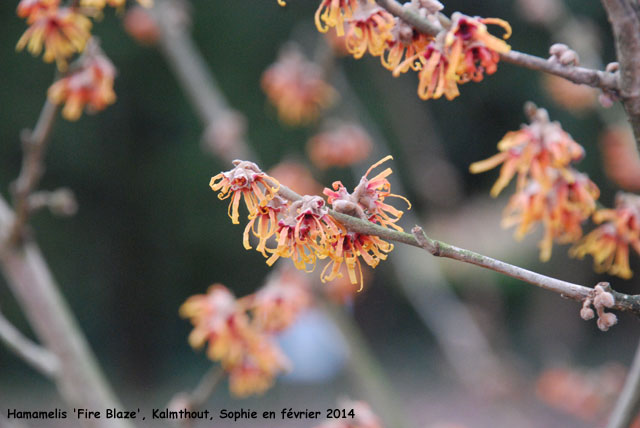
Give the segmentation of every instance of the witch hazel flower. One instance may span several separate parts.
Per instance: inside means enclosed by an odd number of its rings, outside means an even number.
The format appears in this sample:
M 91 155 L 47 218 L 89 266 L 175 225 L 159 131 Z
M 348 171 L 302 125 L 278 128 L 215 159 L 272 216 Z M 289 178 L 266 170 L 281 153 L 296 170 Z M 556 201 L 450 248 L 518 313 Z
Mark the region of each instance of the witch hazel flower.
M 361 0 L 321 0 L 320 4 L 315 14 L 315 23 L 317 28 L 321 33 L 325 33 L 331 28 L 336 28 L 336 32 L 339 37 L 344 36 L 345 21 L 353 17 L 354 13 L 360 6 Z M 369 4 L 374 4 L 376 0 L 367 0 Z
M 268 239 L 274 235 L 278 228 L 278 215 L 283 212 L 289 210 L 289 203 L 290 202 L 276 195 L 265 204 L 260 204 L 257 208 L 255 213 L 249 215 L 249 221 L 243 233 L 243 244 L 245 249 L 249 250 L 252 248 L 250 244 L 250 233 L 260 241 L 255 249 L 267 257 L 265 250 Z
M 524 188 L 513 195 L 504 211 L 502 226 L 506 228 L 517 225 L 515 235 L 516 239 L 521 239 L 532 230 L 536 224 L 541 223 L 544 229 L 543 237 L 539 244 L 541 261 L 548 261 L 551 256 L 553 242 L 564 244 L 575 242 L 582 237 L 582 225 L 594 211 L 596 206 L 596 201 L 599 196 L 599 189 L 586 175 L 573 170 L 566 170 L 564 175 L 554 170 L 547 175 L 555 177 L 550 186 L 542 185 L 534 180 L 530 180 Z
M 273 178 L 262 172 L 256 164 L 249 161 L 233 160 L 234 168 L 228 171 L 220 173 L 211 178 L 210 186 L 214 191 L 219 192 L 218 197 L 221 200 L 231 198 L 229 205 L 228 212 L 233 224 L 239 224 L 239 208 L 240 200 L 243 199 L 248 210 L 250 216 L 258 214 L 258 207 L 265 205 L 276 195 L 280 184 Z
M 570 254 L 575 257 L 582 258 L 587 254 L 592 256 L 594 261 L 594 268 L 596 272 L 607 272 L 625 279 L 631 278 L 633 274 L 630 268 L 629 259 L 630 247 L 640 256 L 640 197 L 632 194 L 620 193 L 616 199 L 616 209 L 599 209 L 593 216 L 594 222 L 601 225 L 587 235 L 571 249 Z
M 248 298 L 247 304 L 252 314 L 254 322 L 261 330 L 271 333 L 278 333 L 290 327 L 304 310 L 311 305 L 311 288 L 306 276 L 289 266 L 280 269 L 268 279 L 265 285 Z
M 387 42 L 387 46 L 385 51 L 381 56 L 381 62 L 384 67 L 391 71 L 397 70 L 397 74 L 406 72 L 410 69 L 418 72 L 422 66 L 421 62 L 417 58 L 420 52 L 424 52 L 433 37 L 419 32 L 410 25 L 397 17 L 393 19 L 395 23 L 391 31 L 391 37 Z M 412 57 L 413 61 L 403 61 Z M 399 64 L 403 64 L 402 68 Z
M 331 281 L 335 279 L 342 278 L 342 267 L 346 266 L 349 280 L 351 284 L 360 284 L 357 291 L 361 291 L 363 287 L 364 281 L 361 264 L 359 258 L 361 256 L 365 263 L 375 269 L 381 260 L 386 260 L 387 254 L 393 250 L 394 246 L 378 237 L 354 232 L 346 232 L 341 234 L 328 253 L 330 260 L 321 273 L 321 282 Z
M 395 224 L 401 217 L 403 212 L 384 202 L 387 197 L 393 197 L 405 200 L 410 210 L 411 204 L 405 197 L 390 193 L 391 185 L 387 178 L 392 172 L 392 168 L 387 168 L 372 178 L 368 177 L 372 170 L 393 157 L 388 155 L 370 167 L 352 193 L 348 192 L 345 186 L 339 180 L 332 184 L 333 190 L 325 188 L 324 193 L 335 210 L 371 221 L 385 227 L 391 227 L 402 232 L 402 227 Z
M 280 54 L 276 62 L 269 66 L 262 75 L 261 85 L 269 101 L 276 107 L 280 120 L 288 125 L 304 125 L 316 119 L 321 112 L 332 104 L 338 93 L 325 81 L 321 68 L 316 64 L 307 60 L 297 47 L 288 45 Z
M 347 50 L 357 59 L 361 58 L 367 51 L 373 56 L 381 56 L 387 47 L 387 42 L 393 38 L 391 31 L 395 24 L 394 17 L 384 9 L 374 4 L 366 3 L 355 11 L 352 18 L 348 19 L 348 29 L 345 36 L 345 42 Z
M 190 319 L 194 327 L 189 337 L 189 342 L 196 350 L 208 343 L 207 355 L 211 360 L 220 362 L 223 369 L 229 373 L 231 393 L 242 398 L 252 394 L 260 394 L 270 387 L 279 373 L 289 370 L 290 363 L 268 333 L 261 329 L 249 316 L 248 298 L 238 299 L 222 284 L 215 284 L 209 288 L 207 294 L 191 296 L 180 308 L 180 315 Z
M 239 305 L 235 297 L 223 284 L 214 284 L 209 289 L 207 294 L 191 296 L 180 308 L 181 317 L 189 318 L 194 326 L 194 330 L 189 334 L 189 342 L 192 347 L 198 349 L 208 342 L 207 356 L 214 361 L 220 361 L 223 367 L 231 367 L 240 363 L 251 342 L 257 339 L 251 328 L 248 317 Z
M 330 167 L 344 167 L 352 165 L 366 159 L 370 152 L 373 144 L 371 138 L 365 130 L 360 126 L 354 123 L 331 122 L 326 130 L 312 137 L 307 144 L 307 149 L 308 155 L 313 164 L 317 167 L 324 170 Z
M 103 110 L 109 105 L 115 102 L 116 97 L 113 87 L 116 70 L 112 63 L 93 39 L 77 63 L 74 64 L 73 69 L 64 77 L 52 84 L 48 91 L 48 99 L 55 104 L 65 104 L 62 113 L 63 117 L 71 121 L 79 119 L 85 107 L 91 113 Z
M 67 61 L 73 54 L 82 52 L 90 38 L 90 32 L 92 24 L 89 18 L 69 7 L 62 7 L 58 8 L 56 3 L 40 2 L 29 7 L 25 5 L 17 12 L 28 15 L 27 23 L 31 25 L 21 37 L 16 46 L 16 50 L 21 51 L 26 47 L 29 52 L 38 57 L 44 48 L 43 61 L 48 62 L 55 61 L 60 71 L 65 71 L 67 67 Z M 48 5 L 42 9 L 41 5 Z
M 372 170 L 393 157 L 387 156 L 369 168 L 352 193 L 348 192 L 345 186 L 339 181 L 333 182 L 333 190 L 325 187 L 324 194 L 328 197 L 328 201 L 336 211 L 357 217 L 387 227 L 402 231 L 401 227 L 395 224 L 404 213 L 384 201 L 388 197 L 396 197 L 404 200 L 411 207 L 409 201 L 404 197 L 390 193 L 390 184 L 387 178 L 392 172 L 391 168 L 387 168 L 372 178 L 368 178 Z M 374 268 L 393 250 L 393 246 L 379 237 L 344 231 L 332 245 L 331 251 L 327 253 L 331 260 L 324 269 L 321 276 L 323 282 L 342 277 L 341 266 L 346 265 L 349 278 L 352 284 L 360 283 L 361 290 L 363 282 L 361 265 L 359 260 L 359 256 L 370 266 Z
M 51 9 L 55 9 L 59 6 L 60 0 L 21 0 L 17 7 L 17 15 L 21 18 L 25 18 L 30 25 L 35 19 L 37 19 L 40 13 L 45 12 Z
M 335 219 L 329 215 L 325 202 L 321 197 L 305 195 L 301 200 L 291 203 L 288 213 L 280 220 L 276 234 L 277 247 L 265 250 L 271 254 L 266 263 L 270 266 L 280 258 L 291 258 L 296 268 L 309 272 L 314 271 L 316 260 L 326 258 L 329 245 L 335 241 L 343 228 Z
M 424 49 L 413 56 L 406 56 L 404 61 L 398 64 L 393 73 L 395 77 L 405 71 L 417 61 L 421 62 L 419 77 L 418 96 L 422 99 L 437 99 L 444 95 L 450 101 L 459 95 L 458 84 L 463 84 L 472 80 L 476 82 L 481 81 L 485 74 L 492 74 L 497 70 L 500 54 L 510 52 L 510 47 L 507 43 L 488 32 L 487 24 L 493 24 L 502 27 L 505 31 L 503 38 L 508 38 L 511 33 L 511 28 L 507 22 L 496 18 L 470 17 L 457 12 L 452 15 L 452 23 L 449 29 L 440 33 L 426 45 Z
M 508 185 L 514 176 L 518 175 L 517 186 L 520 190 L 530 177 L 541 183 L 550 185 L 550 180 L 546 175 L 548 171 L 557 170 L 563 171 L 572 163 L 581 160 L 585 154 L 584 148 L 576 142 L 572 138 L 567 132 L 563 130 L 559 122 L 550 121 L 547 111 L 542 108 L 538 108 L 532 103 L 527 103 L 525 109 L 532 123 L 522 126 L 520 130 L 508 132 L 498 144 L 499 153 L 485 160 L 471 164 L 470 169 L 471 173 L 480 173 L 494 168 L 502 164 L 499 177 L 491 191 L 491 195 L 495 197 Z

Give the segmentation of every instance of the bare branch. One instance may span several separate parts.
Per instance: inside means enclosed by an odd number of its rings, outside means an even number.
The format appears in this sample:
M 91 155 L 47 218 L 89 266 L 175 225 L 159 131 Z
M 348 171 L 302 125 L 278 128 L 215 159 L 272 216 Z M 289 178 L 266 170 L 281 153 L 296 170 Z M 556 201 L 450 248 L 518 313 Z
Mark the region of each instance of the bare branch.
M 617 74 L 575 66 L 564 66 L 561 64 L 548 61 L 546 59 L 513 50 L 505 54 L 501 54 L 501 59 L 506 62 L 526 68 L 544 72 L 562 77 L 576 84 L 583 84 L 594 87 L 614 91 L 618 91 L 618 78 Z M 405 21 L 411 25 L 417 30 L 426 34 L 437 35 L 443 28 L 435 25 L 431 22 L 409 8 L 405 8 L 395 0 L 377 0 L 378 4 L 383 7 L 391 13 Z M 447 19 L 443 17 L 440 21 L 446 23 Z M 606 1 L 623 1 L 621 0 L 603 0 Z M 637 109 L 640 113 L 640 102 Z M 640 128 L 640 118 L 638 125 Z
M 236 158 L 254 158 L 253 154 L 245 139 L 245 117 L 232 109 L 228 104 L 213 75 L 209 71 L 204 59 L 188 33 L 188 12 L 185 4 L 174 0 L 158 0 L 154 6 L 153 15 L 160 31 L 159 48 L 189 99 L 205 128 L 203 139 L 207 149 L 228 162 Z
M 36 187 L 44 171 L 43 159 L 49 138 L 57 113 L 57 106 L 47 100 L 44 105 L 33 131 L 24 130 L 21 136 L 24 154 L 21 169 L 18 177 L 13 184 L 13 192 L 15 215 L 6 241 L 10 245 L 16 245 L 23 239 L 26 225 L 30 212 L 29 196 Z
M 27 338 L 14 326 L 4 316 L 0 311 L 0 340 L 12 351 L 23 360 L 46 377 L 53 378 L 58 372 L 59 366 L 59 362 L 56 356 L 44 348 L 34 343 Z
M 626 428 L 630 426 L 633 419 L 640 410 L 640 344 L 636 351 L 632 365 L 623 389 L 619 397 L 615 407 L 610 417 L 607 428 Z
M 564 298 L 582 302 L 589 296 L 593 288 L 576 284 L 539 274 L 495 259 L 430 238 L 419 226 L 414 227 L 411 234 L 390 229 L 345 214 L 330 210 L 330 214 L 351 231 L 367 235 L 371 235 L 421 248 L 433 255 L 439 257 L 444 257 L 475 265 L 492 270 L 559 294 Z M 640 317 L 640 295 L 629 295 L 610 290 L 616 301 L 612 308 L 622 311 L 629 311 Z M 281 184 L 278 193 L 281 197 L 292 201 L 299 200 L 301 196 Z

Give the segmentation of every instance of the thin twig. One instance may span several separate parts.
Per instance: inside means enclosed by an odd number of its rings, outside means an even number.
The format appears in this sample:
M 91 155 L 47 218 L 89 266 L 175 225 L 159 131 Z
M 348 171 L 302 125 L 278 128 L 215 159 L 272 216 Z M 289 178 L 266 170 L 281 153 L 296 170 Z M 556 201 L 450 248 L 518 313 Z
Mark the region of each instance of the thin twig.
M 614 91 L 618 91 L 618 78 L 617 74 L 575 66 L 564 66 L 558 63 L 547 61 L 546 59 L 513 50 L 509 52 L 501 55 L 501 59 L 506 62 L 526 68 L 544 72 L 562 77 L 576 84 L 583 84 L 594 87 Z M 439 27 L 409 8 L 405 8 L 401 4 L 394 0 L 377 0 L 378 4 L 387 10 L 392 14 L 400 18 L 414 27 L 418 31 L 435 36 L 444 29 L 440 26 Z M 621 1 L 619 0 L 609 0 L 612 1 Z
M 13 222 L 9 230 L 7 241 L 8 245 L 15 245 L 22 241 L 30 212 L 29 199 L 30 194 L 34 191 L 44 171 L 43 159 L 50 134 L 54 124 L 58 108 L 56 105 L 47 100 L 44 105 L 33 131 L 24 130 L 21 136 L 24 154 L 21 169 L 18 177 L 13 184 L 13 199 L 15 215 Z
M 580 302 L 589 296 L 593 288 L 576 284 L 550 277 L 491 258 L 472 251 L 460 248 L 431 238 L 418 226 L 414 227 L 411 234 L 390 229 L 345 214 L 330 210 L 330 214 L 351 231 L 368 235 L 372 235 L 424 249 L 433 256 L 444 257 L 475 265 L 492 270 L 559 294 L 563 297 Z M 629 311 L 640 317 L 640 295 L 628 295 L 611 290 L 616 302 L 612 308 L 622 311 Z M 285 186 L 281 185 L 278 194 L 284 198 L 293 201 L 300 199 L 300 195 Z
M 623 389 L 618 399 L 615 407 L 610 417 L 607 428 L 626 428 L 630 426 L 633 419 L 640 411 L 640 344 L 637 349 L 628 375 Z
M 59 366 L 58 358 L 53 353 L 29 340 L 0 312 L 0 341 L 2 342 L 19 357 L 43 375 L 53 379 L 58 372 Z

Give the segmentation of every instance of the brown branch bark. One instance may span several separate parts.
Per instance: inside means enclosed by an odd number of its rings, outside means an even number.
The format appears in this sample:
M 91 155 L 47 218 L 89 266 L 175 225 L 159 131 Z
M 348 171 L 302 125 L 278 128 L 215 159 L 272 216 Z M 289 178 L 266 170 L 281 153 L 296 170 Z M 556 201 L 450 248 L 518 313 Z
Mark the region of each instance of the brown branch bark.
M 640 6 L 637 1 L 621 0 L 602 0 L 614 33 L 617 56 L 620 65 L 619 76 L 619 94 L 634 132 L 637 144 L 640 150 Z
M 577 84 L 583 84 L 594 87 L 614 91 L 618 91 L 618 79 L 617 74 L 575 66 L 564 66 L 558 63 L 550 62 L 543 58 L 512 50 L 500 56 L 502 60 L 518 66 L 559 76 Z M 395 0 L 377 0 L 378 4 L 394 15 L 405 21 L 421 32 L 435 36 L 444 28 L 435 25 L 409 8 L 405 8 Z M 638 127 L 640 131 L 640 100 L 637 107 L 639 115 Z M 624 1 L 622 0 L 602 0 L 606 1 Z
M 421 248 L 428 252 L 433 256 L 449 258 L 495 271 L 556 293 L 565 298 L 581 302 L 592 292 L 592 288 L 550 277 L 468 250 L 456 247 L 441 241 L 430 238 L 419 226 L 414 227 L 411 234 L 390 229 L 338 212 L 330 210 L 330 214 L 351 231 L 368 235 L 374 235 L 389 240 Z M 630 312 L 640 317 L 640 295 L 628 295 L 611 290 L 615 300 L 614 309 Z M 279 195 L 286 199 L 294 201 L 302 197 L 284 186 L 280 185 Z

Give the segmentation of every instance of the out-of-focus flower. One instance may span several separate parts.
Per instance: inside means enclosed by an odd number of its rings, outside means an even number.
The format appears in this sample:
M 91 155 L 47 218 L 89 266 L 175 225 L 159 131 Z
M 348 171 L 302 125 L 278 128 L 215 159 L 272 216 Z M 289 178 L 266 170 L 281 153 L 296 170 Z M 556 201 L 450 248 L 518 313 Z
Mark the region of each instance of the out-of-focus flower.
M 326 169 L 333 166 L 342 167 L 350 166 L 367 158 L 371 150 L 372 144 L 370 137 L 363 128 L 358 125 L 350 123 L 332 123 L 327 131 L 318 134 L 311 138 L 307 144 L 307 151 L 312 162 L 315 166 L 321 169 Z
M 579 85 L 557 76 L 548 74 L 543 75 L 543 86 L 548 94 L 553 100 L 557 104 L 569 110 L 578 112 L 594 108 L 597 100 L 598 92 L 597 90 L 586 85 Z
M 85 107 L 91 113 L 102 110 L 111 104 L 115 102 L 116 96 L 113 89 L 114 80 L 116 72 L 115 68 L 96 43 L 92 43 L 87 49 L 80 60 L 77 67 L 66 76 L 53 83 L 48 92 L 48 99 L 55 104 L 65 104 L 61 114 L 68 120 L 74 121 L 79 119 Z
M 592 216 L 595 223 L 604 223 L 584 237 L 569 253 L 573 256 L 581 258 L 588 254 L 594 258 L 594 269 L 598 272 L 607 272 L 625 279 L 631 278 L 633 274 L 629 265 L 629 249 L 630 245 L 640 256 L 640 196 L 621 193 L 616 197 L 616 208 L 599 210 Z
M 28 24 L 30 24 L 43 12 L 45 12 L 51 9 L 57 9 L 61 0 L 21 0 L 17 7 L 17 15 L 21 18 L 26 18 Z
M 363 401 L 343 400 L 340 404 L 341 409 L 347 417 L 345 418 L 341 417 L 336 419 L 330 420 L 322 424 L 315 427 L 316 428 L 382 428 L 383 426 L 380 420 L 367 403 Z
M 322 192 L 323 187 L 310 173 L 308 166 L 293 160 L 286 160 L 281 162 L 269 170 L 269 175 L 276 179 L 283 185 L 302 195 L 306 194 L 311 195 L 318 194 Z
M 635 140 L 628 124 L 608 127 L 600 137 L 599 141 L 602 154 L 605 172 L 610 179 L 621 188 L 628 191 L 640 191 L 640 157 L 637 150 Z
M 156 23 L 149 11 L 142 7 L 137 6 L 129 9 L 124 18 L 123 24 L 126 32 L 134 39 L 138 42 L 144 45 L 155 45 L 159 39 L 160 33 Z
M 228 212 L 233 224 L 239 224 L 238 218 L 239 214 L 238 210 L 241 197 L 243 198 L 250 215 L 256 215 L 258 207 L 268 203 L 277 193 L 279 186 L 277 181 L 260 170 L 258 166 L 253 162 L 237 160 L 233 162 L 234 168 L 226 172 L 223 172 L 211 178 L 210 187 L 215 191 L 219 191 L 218 198 L 221 200 L 231 197 Z
M 345 34 L 344 29 L 345 20 L 351 18 L 360 5 L 360 0 L 322 0 L 315 14 L 315 23 L 318 30 L 323 33 L 327 32 L 331 28 L 335 28 L 338 36 L 342 36 Z M 367 0 L 371 3 L 375 2 L 372 0 Z
M 99 11 L 103 10 L 107 6 L 109 6 L 117 9 L 121 9 L 126 5 L 126 0 L 80 0 L 81 7 L 86 8 L 93 9 Z M 137 0 L 138 3 L 144 7 L 149 8 L 153 5 L 153 0 Z
M 626 375 L 626 368 L 616 364 L 607 364 L 601 367 L 590 369 L 552 368 L 546 370 L 541 374 L 536 383 L 536 394 L 540 400 L 553 407 L 587 422 L 601 422 L 610 412 L 623 386 Z
M 381 56 L 387 46 L 387 42 L 393 38 L 391 31 L 395 24 L 394 17 L 384 9 L 376 5 L 367 3 L 356 10 L 352 18 L 348 19 L 349 26 L 345 38 L 347 50 L 357 59 L 361 58 L 367 51 L 373 56 Z
M 301 52 L 296 48 L 290 47 L 282 51 L 277 61 L 264 72 L 262 78 L 262 87 L 271 103 L 277 108 L 279 117 L 283 122 L 289 125 L 299 125 L 308 123 L 316 119 L 320 111 L 327 107 L 332 103 L 336 96 L 335 90 L 324 80 L 321 69 L 315 64 L 305 59 Z
M 85 16 L 67 7 L 60 8 L 52 7 L 36 12 L 28 17 L 30 26 L 18 41 L 16 48 L 19 51 L 25 48 L 36 57 L 44 50 L 43 61 L 48 62 L 56 61 L 59 70 L 64 71 L 67 67 L 67 59 L 76 52 L 82 52 L 90 37 L 91 21 Z
M 553 241 L 563 244 L 575 242 L 582 237 L 582 223 L 587 220 L 595 208 L 595 201 L 599 196 L 599 191 L 597 187 L 586 175 L 573 171 L 567 170 L 567 174 L 562 175 L 556 172 L 555 177 L 550 187 L 544 186 L 532 179 L 523 189 L 518 191 L 511 199 L 505 210 L 502 224 L 504 228 L 518 225 L 515 233 L 516 239 L 521 239 L 532 230 L 537 223 L 541 222 L 544 228 L 543 238 L 539 244 L 541 261 L 548 261 L 551 256 Z
M 189 318 L 195 327 L 189 336 L 189 342 L 196 350 L 208 342 L 207 356 L 214 361 L 219 361 L 224 369 L 230 376 L 230 389 L 233 394 L 240 397 L 262 393 L 272 385 L 275 377 L 289 368 L 289 362 L 267 334 L 251 321 L 247 313 L 248 308 L 248 298 L 237 300 L 227 288 L 220 284 L 215 284 L 209 288 L 207 294 L 191 296 L 180 308 L 181 317 Z
M 499 153 L 485 160 L 470 164 L 470 172 L 475 173 L 485 172 L 502 164 L 500 176 L 491 190 L 491 195 L 495 197 L 509 184 L 514 175 L 518 174 L 517 189 L 521 190 L 526 184 L 530 176 L 539 184 L 548 188 L 555 177 L 549 177 L 550 171 L 566 169 L 572 162 L 581 160 L 584 156 L 584 149 L 565 132 L 559 123 L 550 121 L 546 110 L 529 104 L 527 108 L 531 123 L 527 125 L 523 125 L 520 130 L 508 132 L 498 144 Z
M 207 354 L 210 359 L 221 362 L 224 367 L 233 367 L 239 364 L 250 347 L 254 345 L 258 339 L 256 332 L 251 329 L 248 317 L 245 312 L 239 305 L 232 293 L 223 284 L 214 284 L 209 289 L 207 294 L 191 296 L 180 308 L 180 315 L 185 318 L 189 318 L 194 326 L 194 329 L 189 336 L 189 344 L 195 348 L 200 348 L 208 341 L 208 347 Z
M 275 377 L 280 373 L 289 369 L 289 362 L 279 349 L 273 345 L 269 345 L 256 351 L 261 357 L 260 363 L 256 362 L 253 354 L 245 358 L 242 363 L 234 367 L 229 370 L 229 385 L 231 393 L 239 398 L 243 398 L 253 395 L 260 395 L 273 386 Z
M 305 277 L 294 269 L 288 269 L 284 268 L 271 277 L 264 286 L 249 298 L 248 305 L 253 315 L 254 321 L 259 328 L 264 331 L 274 333 L 280 332 L 291 326 L 301 312 L 309 306 L 311 301 L 310 286 Z

